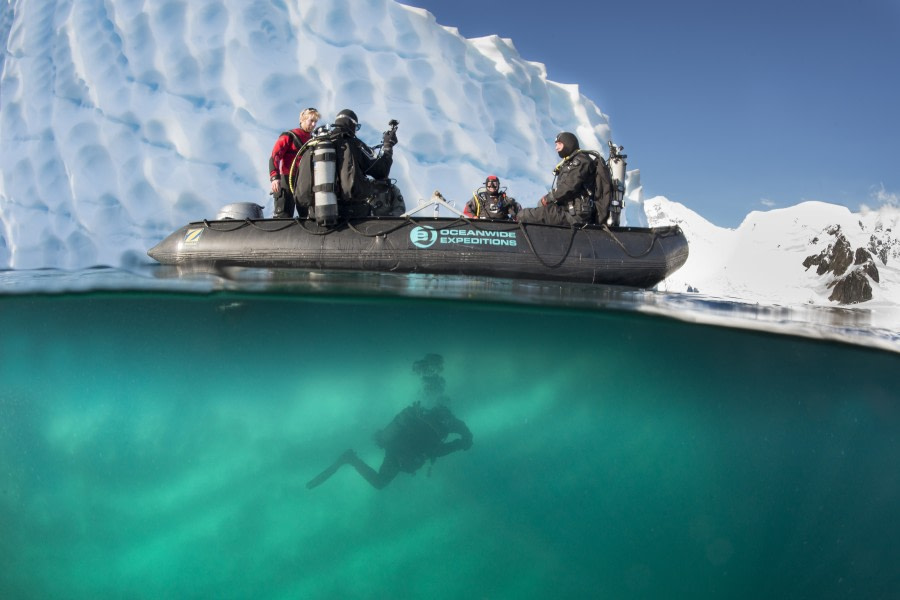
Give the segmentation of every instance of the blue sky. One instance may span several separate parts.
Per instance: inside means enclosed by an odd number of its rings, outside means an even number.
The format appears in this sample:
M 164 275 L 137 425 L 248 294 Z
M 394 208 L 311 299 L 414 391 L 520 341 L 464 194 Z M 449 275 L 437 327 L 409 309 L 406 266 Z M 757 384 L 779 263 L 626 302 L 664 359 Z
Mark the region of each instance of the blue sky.
M 748 212 L 793 205 L 808 199 L 846 205 L 851 209 L 897 202 L 900 195 L 900 0 L 762 0 L 737 3 L 724 0 L 620 0 L 570 0 L 565 3 L 533 3 L 526 0 L 400 0 L 431 11 L 442 25 L 457 27 L 466 38 L 494 34 L 512 39 L 522 58 L 546 64 L 550 80 L 576 84 L 609 116 L 615 141 L 625 146 L 630 168 L 640 168 L 646 197 L 662 195 L 688 206 L 719 226 L 736 227 Z

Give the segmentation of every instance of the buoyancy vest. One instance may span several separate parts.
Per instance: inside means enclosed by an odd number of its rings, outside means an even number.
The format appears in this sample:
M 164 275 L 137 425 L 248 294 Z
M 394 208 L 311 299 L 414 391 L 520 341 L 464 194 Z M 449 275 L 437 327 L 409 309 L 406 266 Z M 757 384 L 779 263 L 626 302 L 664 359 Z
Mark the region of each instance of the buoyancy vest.
M 510 218 L 510 212 L 514 206 L 515 200 L 508 197 L 505 192 L 501 192 L 496 196 L 492 196 L 485 191 L 481 191 L 477 190 L 473 195 L 473 202 L 475 209 L 474 216 L 477 218 L 485 218 L 485 212 L 487 217 L 498 219 L 506 219 Z
M 612 179 L 609 167 L 601 153 L 591 150 L 576 149 L 571 155 L 564 158 L 554 169 L 554 174 L 557 178 L 572 159 L 581 154 L 591 157 L 592 165 L 592 173 L 588 180 L 582 181 L 583 188 L 580 199 L 568 202 L 567 210 L 571 213 L 579 213 L 586 221 L 590 212 L 595 223 L 604 224 L 609 214 L 609 208 L 612 197 Z
M 399 412 L 386 427 L 375 434 L 376 443 L 397 459 L 402 471 L 413 472 L 419 468 L 429 459 L 433 459 L 435 452 L 450 433 L 448 422 L 449 411 L 444 407 L 439 406 L 429 410 L 422 407 L 420 403 L 416 402 Z

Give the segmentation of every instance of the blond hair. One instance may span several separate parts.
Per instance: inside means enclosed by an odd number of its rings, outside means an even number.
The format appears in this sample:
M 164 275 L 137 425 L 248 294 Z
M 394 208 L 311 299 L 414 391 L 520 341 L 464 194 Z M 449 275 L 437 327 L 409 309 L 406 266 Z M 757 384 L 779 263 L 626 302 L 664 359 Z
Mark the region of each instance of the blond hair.
M 299 121 L 302 122 L 305 116 L 310 115 L 314 116 L 317 121 L 320 120 L 320 114 L 318 110 L 314 108 L 307 108 L 302 111 L 299 116 Z

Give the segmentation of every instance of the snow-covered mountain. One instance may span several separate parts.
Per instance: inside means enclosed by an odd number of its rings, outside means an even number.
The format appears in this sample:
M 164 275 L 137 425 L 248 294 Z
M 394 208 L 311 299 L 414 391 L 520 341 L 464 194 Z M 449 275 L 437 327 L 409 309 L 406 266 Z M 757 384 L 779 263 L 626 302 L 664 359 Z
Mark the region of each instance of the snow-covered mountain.
M 864 213 L 853 213 L 844 207 L 820 202 L 805 202 L 789 208 L 750 213 L 736 230 L 716 227 L 686 207 L 661 197 L 654 197 L 643 202 L 650 225 L 677 224 L 684 230 L 690 244 L 690 257 L 684 266 L 661 285 L 661 289 L 699 293 L 710 296 L 777 305 L 804 304 L 829 305 L 848 305 L 864 303 L 867 309 L 897 307 L 900 296 L 900 209 L 888 206 Z
M 341 108 L 353 108 L 365 123 L 359 137 L 375 143 L 391 117 L 401 122 L 393 172 L 409 204 L 430 196 L 436 188 L 459 207 L 489 172 L 499 175 L 513 196 L 529 207 L 547 190 L 557 158 L 551 142 L 559 130 L 575 130 L 585 148 L 605 149 L 611 134 L 607 117 L 574 86 L 548 81 L 543 65 L 521 59 L 510 40 L 493 37 L 465 40 L 455 29 L 439 26 L 428 12 L 385 0 L 205 0 L 156 3 L 143 0 L 0 0 L 0 41 L 5 42 L 0 83 L 0 269 L 81 268 L 96 265 L 126 266 L 147 261 L 146 249 L 189 220 L 213 216 L 222 204 L 246 201 L 270 205 L 266 162 L 278 133 L 295 124 L 300 109 L 314 105 L 330 120 Z M 719 229 L 685 207 L 658 196 L 644 203 L 639 170 L 629 171 L 627 225 L 679 223 L 688 234 L 692 258 L 661 288 L 770 304 L 864 302 L 867 307 L 899 305 L 897 209 L 855 214 L 837 206 L 811 202 L 787 209 L 751 213 L 737 230 Z M 631 167 L 639 166 L 640 156 L 631 155 Z

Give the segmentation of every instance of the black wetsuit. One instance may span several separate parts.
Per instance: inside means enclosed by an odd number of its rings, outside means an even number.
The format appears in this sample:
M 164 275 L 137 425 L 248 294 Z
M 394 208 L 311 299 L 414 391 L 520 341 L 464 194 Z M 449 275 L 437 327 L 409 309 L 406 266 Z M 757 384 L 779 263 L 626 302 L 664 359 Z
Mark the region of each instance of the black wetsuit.
M 455 417 L 446 406 L 438 406 L 429 410 L 424 408 L 417 402 L 398 413 L 388 426 L 376 433 L 376 441 L 385 451 L 385 456 L 377 472 L 360 459 L 353 450 L 347 450 L 331 465 L 306 484 L 310 490 L 322 484 L 344 465 L 349 464 L 375 488 L 382 489 L 395 478 L 399 472 L 414 473 L 426 463 L 456 451 L 470 449 L 473 443 L 473 435 L 464 422 Z M 460 436 L 448 442 L 443 441 L 452 434 Z
M 519 215 L 519 221 L 540 223 L 554 225 L 579 225 L 592 222 L 594 217 L 593 195 L 594 181 L 596 173 L 594 159 L 588 154 L 578 151 L 567 157 L 557 167 L 552 190 L 545 197 L 547 204 L 528 209 L 523 209 Z

